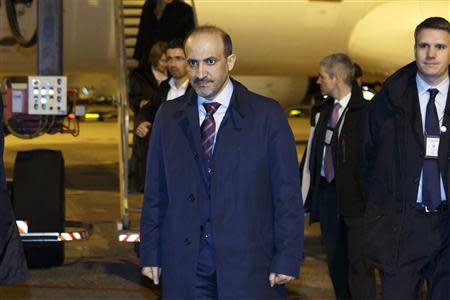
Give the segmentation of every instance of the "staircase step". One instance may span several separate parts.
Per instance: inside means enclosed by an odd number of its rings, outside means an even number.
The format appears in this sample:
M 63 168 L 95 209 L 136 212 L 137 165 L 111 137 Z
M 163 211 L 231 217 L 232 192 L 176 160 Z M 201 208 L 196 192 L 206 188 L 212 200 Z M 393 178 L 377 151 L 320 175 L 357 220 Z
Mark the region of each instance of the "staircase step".
M 128 29 L 129 28 L 139 28 L 139 24 L 124 24 L 124 27 Z

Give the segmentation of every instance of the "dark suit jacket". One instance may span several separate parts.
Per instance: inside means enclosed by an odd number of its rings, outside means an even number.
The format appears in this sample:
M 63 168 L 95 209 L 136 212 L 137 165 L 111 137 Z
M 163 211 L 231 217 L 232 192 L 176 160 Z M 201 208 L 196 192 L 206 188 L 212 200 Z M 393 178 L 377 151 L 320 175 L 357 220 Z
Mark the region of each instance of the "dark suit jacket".
M 386 80 L 381 91 L 376 96 L 369 105 L 364 142 L 365 151 L 364 180 L 367 203 L 366 214 L 366 250 L 368 258 L 376 265 L 385 271 L 393 271 L 404 262 L 401 257 L 408 257 L 408 253 L 414 250 L 414 245 L 399 245 L 402 228 L 411 216 L 411 210 L 416 209 L 418 186 L 425 152 L 423 130 L 416 81 L 417 68 L 414 61 L 398 71 Z M 450 130 L 441 133 L 439 149 L 439 165 L 447 198 L 449 199 L 448 189 L 450 185 L 449 153 Z M 448 94 L 443 122 L 443 126 L 450 128 L 450 103 Z M 418 238 L 417 243 L 423 243 L 422 239 Z
M 338 214 L 344 216 L 363 216 L 365 207 L 361 187 L 361 162 L 363 155 L 362 147 L 363 135 L 363 126 L 366 116 L 366 105 L 367 101 L 362 97 L 361 89 L 355 84 L 352 89 L 352 94 L 345 113 L 337 127 L 342 125 L 339 137 L 335 134 L 332 141 L 333 159 L 335 170 L 335 179 L 336 185 Z M 318 196 L 322 164 L 323 160 L 324 140 L 328 122 L 334 103 L 334 99 L 328 98 L 320 109 L 320 117 L 317 123 L 313 138 L 311 145 L 310 167 L 311 179 L 310 189 L 305 204 L 305 209 L 310 212 L 310 218 L 311 222 L 319 221 L 319 201 Z
M 168 42 L 177 38 L 184 39 L 187 35 L 194 27 L 195 25 L 193 12 L 191 6 L 183 2 L 176 0 L 166 6 L 160 19 L 157 19 L 154 13 L 155 5 L 155 1 L 151 0 L 147 0 L 144 4 L 140 21 L 136 45 L 133 58 L 145 62 L 148 60 L 148 54 L 152 46 L 159 41 L 164 41 Z
M 211 188 L 208 189 L 206 162 L 201 144 L 197 95 L 194 90 L 175 100 L 163 103 L 156 117 L 149 147 L 145 193 L 141 221 L 141 266 L 162 266 L 163 294 L 164 299 L 193 299 L 196 268 L 199 251 L 201 216 L 201 201 L 211 201 L 211 220 L 214 242 L 219 299 L 285 299 L 284 289 L 281 285 L 270 289 L 268 278 L 270 272 L 298 276 L 303 250 L 303 220 L 296 152 L 294 138 L 281 106 L 275 101 L 250 92 L 240 83 L 233 81 L 234 89 L 230 104 L 219 130 L 211 163 Z
M 133 111 L 136 115 L 141 109 L 139 105 L 140 105 L 140 101 L 144 99 L 147 100 L 151 100 L 155 93 L 158 88 L 158 83 L 154 76 L 150 65 L 141 65 L 132 72 L 129 77 L 129 106 Z
M 157 111 L 161 104 L 167 101 L 167 96 L 171 88 L 169 83 L 170 77 L 162 82 L 151 99 L 151 101 L 142 108 L 140 116 L 140 121 L 148 121 L 151 123 L 153 123 Z M 191 88 L 190 82 L 185 90 L 187 94 Z

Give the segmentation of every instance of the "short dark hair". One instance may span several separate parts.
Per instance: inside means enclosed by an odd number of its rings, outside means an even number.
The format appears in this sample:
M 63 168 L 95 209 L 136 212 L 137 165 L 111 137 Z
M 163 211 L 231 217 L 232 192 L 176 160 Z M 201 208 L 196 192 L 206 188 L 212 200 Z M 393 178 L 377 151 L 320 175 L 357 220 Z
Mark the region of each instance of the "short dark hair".
M 420 32 L 425 29 L 434 29 L 443 30 L 450 34 L 450 24 L 445 18 L 439 17 L 430 17 L 421 22 L 415 29 L 414 36 L 416 42 L 417 38 Z
M 212 25 L 203 25 L 195 28 L 187 35 L 185 40 L 184 43 L 185 44 L 188 38 L 193 35 L 199 33 L 214 33 L 219 34 L 222 38 L 224 50 L 224 56 L 227 57 L 231 55 L 233 53 L 232 48 L 232 41 L 230 35 L 227 33 L 222 29 L 216 26 Z
M 184 41 L 182 39 L 178 38 L 177 38 L 175 39 L 174 39 L 169 42 L 166 50 L 169 49 L 177 49 L 179 48 L 184 50 Z
M 339 73 L 343 75 L 343 80 L 347 85 L 352 86 L 353 80 L 354 80 L 355 68 L 353 63 L 348 55 L 341 53 L 335 53 L 325 57 L 320 60 L 320 66 L 324 67 L 330 77 L 335 77 Z
M 167 48 L 167 43 L 163 41 L 159 41 L 152 46 L 150 50 L 149 55 L 148 63 L 155 67 L 157 66 L 160 59 L 165 53 Z

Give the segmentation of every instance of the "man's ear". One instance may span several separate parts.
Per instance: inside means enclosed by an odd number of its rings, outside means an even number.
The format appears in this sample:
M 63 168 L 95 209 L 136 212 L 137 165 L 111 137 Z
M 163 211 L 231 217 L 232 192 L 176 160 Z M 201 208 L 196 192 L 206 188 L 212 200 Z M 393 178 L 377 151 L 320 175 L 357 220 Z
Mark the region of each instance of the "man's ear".
M 226 59 L 227 61 L 228 71 L 231 71 L 234 67 L 236 60 L 237 59 L 235 54 L 233 54 L 229 55 Z

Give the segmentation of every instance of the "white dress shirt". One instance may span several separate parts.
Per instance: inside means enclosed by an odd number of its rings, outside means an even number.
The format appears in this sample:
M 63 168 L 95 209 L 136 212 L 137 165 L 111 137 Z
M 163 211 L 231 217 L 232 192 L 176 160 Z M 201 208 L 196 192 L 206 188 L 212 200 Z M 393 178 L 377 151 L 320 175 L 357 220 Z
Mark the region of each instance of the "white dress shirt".
M 346 109 L 351 97 L 351 92 L 339 100 L 335 100 L 334 103 L 339 103 L 341 106 L 338 111 L 338 120 L 341 120 L 342 116 L 342 115 Z M 326 148 L 324 145 L 322 160 L 321 172 L 321 176 L 325 177 L 324 162 L 325 152 Z M 338 121 L 338 123 L 336 127 L 336 129 L 339 135 L 340 130 L 339 129 L 339 125 L 342 123 Z
M 177 89 L 176 85 L 174 77 L 169 80 L 170 89 L 167 95 L 166 101 L 172 100 L 185 94 L 187 87 L 189 83 L 189 81 L 187 78 Z
M 432 86 L 427 83 L 417 74 L 416 77 L 416 81 L 418 93 L 420 107 L 422 120 L 422 127 L 424 130 L 425 126 L 426 109 L 430 96 L 428 89 L 433 88 L 440 90 L 435 99 L 435 104 L 438 116 L 439 122 L 439 126 L 442 126 L 442 123 L 444 115 L 449 87 L 449 79 L 448 77 L 443 81 L 436 86 Z M 421 172 L 418 190 L 417 199 L 417 203 L 422 203 L 422 195 L 423 169 Z M 442 178 L 441 174 L 440 178 L 441 196 L 442 200 L 446 200 L 446 196 Z
M 220 127 L 222 121 L 228 108 L 234 88 L 232 82 L 228 79 L 226 84 L 222 91 L 219 92 L 214 99 L 208 100 L 198 95 L 198 102 L 199 120 L 201 125 L 206 116 L 206 110 L 203 105 L 203 103 L 207 102 L 216 102 L 221 104 L 217 110 L 213 115 L 215 122 L 215 129 L 214 146 L 216 141 L 218 131 Z

